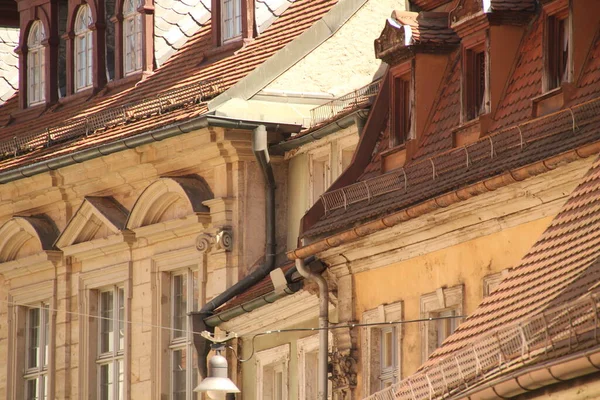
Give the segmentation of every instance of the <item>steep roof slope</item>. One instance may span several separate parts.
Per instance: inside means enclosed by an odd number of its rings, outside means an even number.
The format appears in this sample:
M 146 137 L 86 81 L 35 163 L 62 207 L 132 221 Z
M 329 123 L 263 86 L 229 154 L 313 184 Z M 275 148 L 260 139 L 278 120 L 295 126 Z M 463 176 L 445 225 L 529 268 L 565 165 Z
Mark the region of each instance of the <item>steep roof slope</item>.
M 206 52 L 212 48 L 210 21 L 197 31 L 185 44 L 148 78 L 133 86 L 127 85 L 113 89 L 109 87 L 90 97 L 75 97 L 45 110 L 32 109 L 24 113 L 18 112 L 18 98 L 14 97 L 0 108 L 0 172 L 32 162 L 134 135 L 152 128 L 156 128 L 207 113 L 205 102 L 198 103 L 207 87 L 213 97 L 230 87 L 275 53 L 309 28 L 336 4 L 337 0 L 299 0 L 289 4 L 285 11 L 259 36 L 234 53 L 207 57 Z M 125 118 L 124 122 L 114 123 L 101 130 L 91 132 L 85 129 L 86 118 L 90 120 L 100 111 L 111 109 L 118 111 L 118 107 L 135 104 L 145 99 L 153 99 L 165 95 L 167 107 L 173 100 L 168 96 L 178 93 L 190 100 L 183 106 L 139 118 Z M 67 124 L 76 124 L 82 125 L 81 132 L 57 141 L 53 135 L 54 131 L 63 132 Z

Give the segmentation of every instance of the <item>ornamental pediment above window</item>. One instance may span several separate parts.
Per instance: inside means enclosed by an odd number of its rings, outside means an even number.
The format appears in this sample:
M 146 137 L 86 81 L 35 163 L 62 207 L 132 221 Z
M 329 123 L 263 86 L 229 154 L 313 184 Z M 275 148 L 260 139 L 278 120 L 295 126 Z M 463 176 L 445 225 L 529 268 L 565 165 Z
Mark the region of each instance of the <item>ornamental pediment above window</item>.
M 56 247 L 62 249 L 82 243 L 106 239 L 110 237 L 119 236 L 124 228 L 126 219 L 128 214 L 127 210 L 111 197 L 86 197 L 81 205 L 58 238 L 56 242 Z

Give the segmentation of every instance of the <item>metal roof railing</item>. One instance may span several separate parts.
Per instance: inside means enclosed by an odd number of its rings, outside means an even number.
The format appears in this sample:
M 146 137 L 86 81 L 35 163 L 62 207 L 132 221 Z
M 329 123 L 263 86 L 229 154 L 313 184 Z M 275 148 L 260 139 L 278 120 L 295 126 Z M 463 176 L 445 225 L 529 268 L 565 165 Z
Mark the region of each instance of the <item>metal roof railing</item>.
M 350 205 L 364 201 L 368 202 L 377 197 L 395 191 L 409 191 L 412 186 L 428 180 L 435 180 L 445 173 L 462 169 L 467 170 L 474 163 L 493 159 L 500 154 L 514 150 L 521 151 L 530 143 L 543 138 L 570 130 L 576 131 L 578 127 L 598 118 L 600 111 L 600 99 L 595 99 L 567 109 L 497 131 L 471 144 L 444 152 L 399 169 L 325 193 L 320 197 L 326 213 L 342 208 L 346 209 Z M 544 129 L 540 129 L 541 122 L 545 124 Z
M 363 104 L 367 104 L 378 94 L 382 81 L 378 80 L 367 85 L 321 105 L 310 110 L 310 115 L 311 121 L 310 126 L 313 127 L 323 122 L 331 119 L 344 112 L 352 110 Z
M 165 91 L 149 98 L 115 107 L 106 108 L 82 117 L 77 117 L 47 128 L 45 130 L 17 136 L 0 141 L 0 160 L 11 158 L 24 153 L 81 137 L 88 136 L 100 131 L 155 115 L 163 114 L 190 104 L 203 102 L 214 97 L 223 91 L 221 79 L 210 79 Z
M 490 377 L 509 367 L 515 367 L 519 364 L 529 364 L 540 359 L 544 359 L 558 351 L 568 352 L 577 346 L 592 341 L 598 344 L 599 313 L 599 292 L 595 291 L 580 299 L 540 312 L 536 315 L 493 331 L 474 340 L 466 346 L 436 361 L 431 365 L 398 383 L 368 397 L 364 400 L 431 400 L 458 393 L 465 389 L 473 387 L 474 383 Z

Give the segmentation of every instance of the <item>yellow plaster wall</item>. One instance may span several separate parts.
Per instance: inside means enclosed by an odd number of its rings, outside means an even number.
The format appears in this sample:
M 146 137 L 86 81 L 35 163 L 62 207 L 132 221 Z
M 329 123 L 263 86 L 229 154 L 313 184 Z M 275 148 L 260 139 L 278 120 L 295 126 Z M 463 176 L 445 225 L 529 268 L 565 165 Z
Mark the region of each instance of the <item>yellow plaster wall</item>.
M 400 301 L 404 302 L 404 320 L 420 319 L 420 297 L 441 287 L 451 287 L 460 284 L 464 285 L 464 313 L 467 315 L 473 312 L 482 299 L 482 278 L 486 276 L 514 266 L 534 243 L 551 221 L 551 217 L 547 217 L 496 233 L 452 246 L 447 248 L 374 270 L 355 274 L 355 306 L 358 319 L 365 310 L 373 309 L 379 305 Z M 402 367 L 403 378 L 411 374 L 421 365 L 421 340 L 419 323 L 403 324 Z M 362 379 L 359 375 L 359 386 Z

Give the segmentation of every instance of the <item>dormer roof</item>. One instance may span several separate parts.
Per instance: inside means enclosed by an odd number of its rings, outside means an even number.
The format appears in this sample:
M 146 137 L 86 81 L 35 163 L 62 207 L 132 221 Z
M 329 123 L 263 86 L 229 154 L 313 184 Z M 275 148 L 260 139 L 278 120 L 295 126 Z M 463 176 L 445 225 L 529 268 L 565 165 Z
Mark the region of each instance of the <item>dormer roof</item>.
M 408 56 L 414 51 L 422 51 L 431 52 L 447 50 L 452 48 L 460 42 L 458 36 L 448 25 L 448 13 L 438 12 L 412 12 L 395 10 L 387 20 L 384 28 L 380 36 L 375 42 L 376 57 L 391 65 Z
M 529 20 L 536 10 L 536 0 L 460 0 L 457 6 L 450 13 L 450 19 L 453 27 L 466 21 L 472 21 L 477 20 L 477 17 L 487 17 L 493 22 L 495 21 L 514 24 L 522 23 Z

